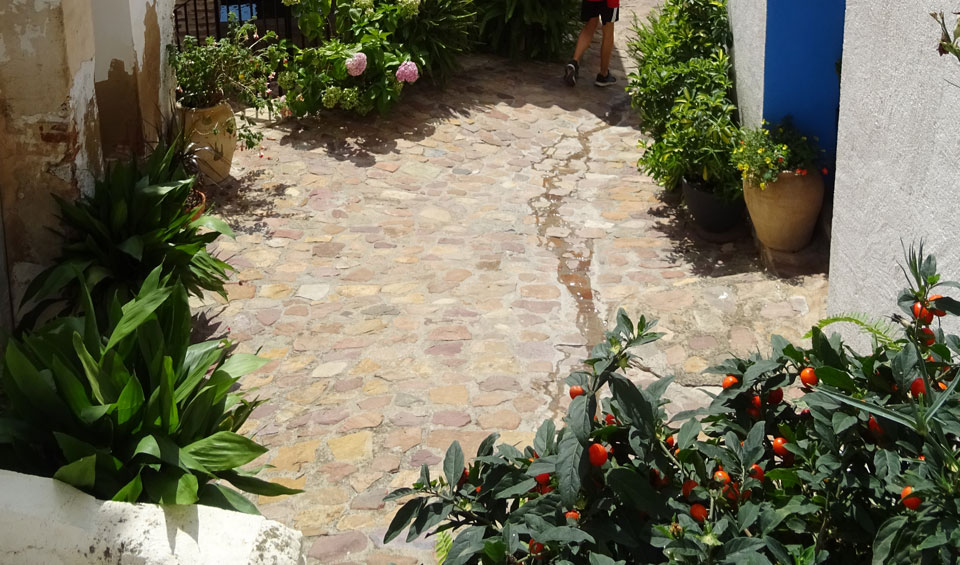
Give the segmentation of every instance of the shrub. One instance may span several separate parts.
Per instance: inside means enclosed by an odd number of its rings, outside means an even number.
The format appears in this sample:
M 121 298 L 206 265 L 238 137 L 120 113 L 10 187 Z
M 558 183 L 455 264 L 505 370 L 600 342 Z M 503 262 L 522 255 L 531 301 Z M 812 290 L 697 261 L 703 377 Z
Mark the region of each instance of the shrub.
M 569 55 L 579 27 L 579 17 L 580 1 L 574 0 L 474 0 L 478 17 L 478 34 L 481 45 L 494 52 L 515 58 L 523 56 L 550 60 Z
M 669 190 L 676 188 L 683 177 L 729 199 L 734 199 L 742 196 L 742 185 L 730 161 L 734 147 L 734 140 L 739 133 L 734 121 L 735 108 L 727 98 L 725 90 L 699 91 L 684 89 L 676 98 L 660 138 L 646 145 L 639 164 L 644 173 L 648 174 L 661 186 Z M 722 70 L 717 71 L 725 76 L 730 63 L 723 52 L 701 62 L 708 62 Z
M 292 114 L 299 116 L 336 108 L 364 114 L 374 110 L 384 114 L 398 101 L 404 84 L 404 74 L 396 75 L 402 64 L 412 62 L 424 76 L 440 84 L 456 69 L 458 56 L 469 48 L 474 16 L 471 0 L 423 0 L 343 2 L 332 5 L 328 0 L 285 0 L 294 10 L 304 35 L 321 45 L 296 49 L 279 77 L 281 86 L 285 91 L 285 104 Z M 351 73 L 346 65 L 360 53 L 366 62 Z M 332 11 L 335 24 L 331 29 L 328 17 Z
M 27 287 L 21 306 L 35 303 L 21 324 L 29 328 L 47 308 L 58 303 L 67 311 L 81 305 L 80 296 L 81 281 L 88 286 L 102 324 L 104 311 L 116 295 L 121 302 L 131 299 L 150 272 L 159 265 L 164 275 L 181 284 L 192 294 L 200 296 L 205 289 L 225 295 L 223 285 L 229 265 L 211 256 L 205 248 L 222 234 L 233 237 L 233 231 L 221 219 L 208 215 L 193 219 L 198 210 L 186 208 L 195 180 L 187 176 L 178 157 L 183 155 L 182 137 L 177 137 L 172 144 L 160 142 L 143 164 L 134 161 L 115 165 L 96 186 L 92 195 L 82 197 L 74 202 L 56 198 L 61 212 L 61 219 L 70 232 L 59 258 Z
M 53 477 L 103 499 L 170 504 L 204 504 L 253 513 L 257 509 L 239 493 L 215 481 L 224 480 L 243 491 L 266 495 L 290 494 L 298 491 L 258 479 L 240 468 L 267 450 L 237 432 L 259 402 L 230 391 L 240 377 L 263 366 L 267 361 L 250 354 L 228 354 L 231 344 L 225 340 L 189 345 L 192 325 L 186 290 L 162 275 L 159 266 L 150 273 L 134 299 L 122 305 L 114 297 L 110 305 L 108 326 L 101 328 L 93 312 L 92 298 L 81 282 L 81 316 L 59 318 L 6 344 L 0 380 L 4 394 L 0 417 L 0 466 Z
M 629 51 L 637 65 L 637 70 L 629 75 L 628 89 L 634 107 L 640 114 L 644 129 L 657 139 L 662 135 L 676 99 L 684 90 L 711 93 L 717 91 L 727 92 L 733 87 L 729 75 L 729 60 L 725 55 L 730 37 L 725 0 L 668 0 L 661 9 L 650 16 L 648 23 L 635 23 L 633 30 L 635 37 L 629 44 Z
M 839 561 L 885 563 L 953 563 L 960 555 L 960 460 L 960 408 L 956 394 L 960 338 L 929 326 L 940 316 L 960 313 L 960 302 L 934 294 L 944 288 L 960 288 L 958 283 L 940 280 L 933 257 L 924 255 L 922 246 L 908 251 L 906 268 L 910 284 L 899 296 L 898 336 L 871 325 L 876 344 L 863 356 L 814 327 L 809 350 L 773 336 L 771 355 L 729 360 L 711 370 L 724 376 L 722 391 L 705 410 L 665 418 L 663 394 L 671 380 L 662 378 L 641 391 L 621 371 L 633 365 L 628 348 L 660 337 L 643 318 L 635 328 L 621 311 L 615 329 L 593 350 L 585 371 L 573 372 L 566 382 L 585 391 L 574 398 L 560 431 L 549 420 L 538 430 L 533 447 L 494 446 L 498 435 L 487 437 L 469 467 L 457 443 L 446 452 L 442 477 L 432 478 L 426 465 L 413 488 L 396 490 L 390 498 L 407 498 L 387 530 L 388 541 L 408 527 L 408 540 L 426 532 L 461 530 L 448 551 L 446 564 L 530 562 L 581 563 L 822 563 Z M 783 393 L 802 382 L 796 401 Z

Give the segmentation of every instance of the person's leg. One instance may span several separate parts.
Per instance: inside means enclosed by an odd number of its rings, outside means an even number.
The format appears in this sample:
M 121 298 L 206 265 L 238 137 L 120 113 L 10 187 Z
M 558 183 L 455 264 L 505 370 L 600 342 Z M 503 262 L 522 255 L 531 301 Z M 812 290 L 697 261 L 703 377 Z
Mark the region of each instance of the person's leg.
M 604 24 L 602 28 L 601 60 L 600 65 L 600 74 L 605 76 L 609 74 L 609 65 L 614 45 L 614 22 L 611 21 Z
M 580 59 L 589 47 L 599 22 L 599 17 L 595 17 L 586 22 L 586 23 L 582 29 L 578 38 L 573 59 L 575 61 L 579 64 Z

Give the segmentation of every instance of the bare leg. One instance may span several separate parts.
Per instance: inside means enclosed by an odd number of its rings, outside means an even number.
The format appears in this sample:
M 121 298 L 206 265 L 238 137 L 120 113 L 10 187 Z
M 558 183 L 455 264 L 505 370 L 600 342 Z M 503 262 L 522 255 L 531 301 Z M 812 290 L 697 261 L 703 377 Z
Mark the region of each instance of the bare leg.
M 609 72 L 609 65 L 614 45 L 614 22 L 609 22 L 603 25 L 602 30 L 601 58 L 600 71 L 601 75 L 606 76 Z
M 585 52 L 589 47 L 599 22 L 599 18 L 597 17 L 589 20 L 582 29 L 578 38 L 573 59 L 578 63 Z

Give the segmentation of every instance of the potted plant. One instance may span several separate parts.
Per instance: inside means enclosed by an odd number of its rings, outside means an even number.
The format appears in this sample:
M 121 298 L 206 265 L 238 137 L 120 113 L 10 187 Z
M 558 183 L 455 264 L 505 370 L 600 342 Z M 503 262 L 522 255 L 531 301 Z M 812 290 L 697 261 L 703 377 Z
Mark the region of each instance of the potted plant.
M 745 201 L 758 238 L 762 244 L 771 249 L 791 252 L 800 250 L 810 242 L 822 204 L 824 189 L 822 173 L 827 174 L 826 168 L 817 170 L 817 162 L 821 152 L 811 139 L 797 131 L 788 119 L 772 129 L 765 121 L 760 128 L 743 130 L 733 152 L 733 163 L 741 173 Z
M 247 22 L 241 25 L 234 23 L 225 37 L 219 40 L 209 37 L 203 42 L 187 36 L 180 47 L 170 46 L 170 63 L 177 77 L 177 99 L 182 110 L 183 129 L 189 141 L 202 149 L 198 151 L 198 169 L 205 177 L 214 182 L 220 182 L 229 175 L 232 159 L 238 140 L 243 142 L 247 148 L 256 147 L 263 135 L 251 129 L 252 120 L 243 114 L 236 116 L 230 103 L 273 111 L 271 83 L 286 51 L 285 43 L 277 42 L 275 33 L 267 32 L 261 37 L 253 23 Z
M 717 232 L 726 231 L 741 221 L 743 214 L 742 190 L 735 172 L 729 162 L 737 129 L 732 118 L 735 108 L 727 99 L 725 92 L 719 90 L 693 95 L 685 89 L 676 100 L 661 138 L 648 146 L 640 161 L 641 169 L 669 191 L 682 186 L 684 200 L 696 224 L 708 231 Z

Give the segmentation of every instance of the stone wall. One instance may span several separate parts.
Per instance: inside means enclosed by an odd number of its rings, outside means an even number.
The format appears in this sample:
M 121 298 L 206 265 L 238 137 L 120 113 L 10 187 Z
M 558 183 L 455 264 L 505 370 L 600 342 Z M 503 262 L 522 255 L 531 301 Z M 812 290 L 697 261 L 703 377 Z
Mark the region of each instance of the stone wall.
M 891 2 L 882 3 L 866 0 L 848 0 L 843 57 L 837 171 L 830 272 L 828 312 L 859 311 L 881 316 L 896 311 L 896 292 L 906 284 L 896 263 L 902 259 L 901 240 L 908 244 L 924 237 L 928 248 L 936 253 L 945 276 L 960 280 L 960 248 L 957 244 L 956 226 L 960 225 L 960 147 L 960 86 L 960 62 L 951 56 L 939 57 L 936 48 L 941 31 L 929 12 L 946 11 L 952 29 L 955 1 Z
M 187 564 L 198 565 L 299 565 L 303 563 L 301 533 L 261 517 L 204 506 L 164 506 L 101 501 L 56 480 L 0 470 L 0 561 L 7 565 L 30 565 L 55 563 L 96 564 L 135 563 L 147 565 Z

